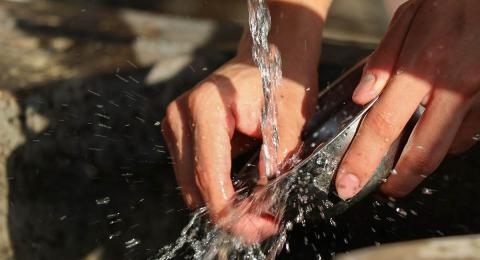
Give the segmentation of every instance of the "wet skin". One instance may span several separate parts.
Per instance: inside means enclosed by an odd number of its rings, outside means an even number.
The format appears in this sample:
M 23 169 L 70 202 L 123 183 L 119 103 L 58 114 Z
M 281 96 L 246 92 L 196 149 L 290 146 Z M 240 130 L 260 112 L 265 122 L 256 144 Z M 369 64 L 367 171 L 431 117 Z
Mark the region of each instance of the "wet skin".
M 242 238 L 250 243 L 259 241 L 277 233 L 277 221 L 267 214 L 248 213 L 234 219 L 229 218 L 237 211 L 231 202 L 235 194 L 231 179 L 231 158 L 249 147 L 252 142 L 259 142 L 261 138 L 260 126 L 261 110 L 263 96 L 258 68 L 254 65 L 251 56 L 251 40 L 247 29 L 239 45 L 236 57 L 220 68 L 206 79 L 171 103 L 162 122 L 162 129 L 173 159 L 177 182 L 181 189 L 186 204 L 191 208 L 206 204 L 212 221 Z M 329 1 L 318 5 L 316 1 L 302 1 L 301 5 L 289 3 L 299 1 L 270 1 L 272 24 L 269 41 L 279 49 L 282 55 L 284 77 L 276 97 L 278 115 L 279 145 L 279 161 L 283 161 L 299 145 L 302 128 L 315 108 L 318 91 L 317 66 L 319 62 L 323 22 Z M 262 177 L 260 182 L 265 183 L 266 179 Z
M 480 55 L 478 48 L 480 44 L 480 2 L 476 0 L 450 1 L 408 1 L 397 12 L 383 41 L 369 59 L 363 78 L 352 99 L 357 103 L 365 104 L 380 94 L 380 99 L 367 116 L 343 161 L 336 179 L 337 191 L 342 198 L 347 199 L 355 195 L 366 183 L 390 145 L 396 138 L 419 104 L 426 105 L 426 111 L 411 136 L 396 167 L 397 174 L 390 176 L 382 188 L 385 193 L 394 196 L 405 196 L 438 166 L 448 152 L 461 153 L 476 143 L 474 136 L 480 132 Z M 171 103 L 162 122 L 162 129 L 174 162 L 176 177 L 187 205 L 192 208 L 207 204 L 211 220 L 250 243 L 260 241 L 274 234 L 278 230 L 275 220 L 263 215 L 247 214 L 233 222 L 227 221 L 233 206 L 231 202 L 235 192 L 230 179 L 231 158 L 260 138 L 260 117 L 262 94 L 258 69 L 252 63 L 248 33 L 244 33 L 237 56 L 191 90 Z M 326 0 L 292 0 L 288 1 L 270 1 L 272 17 L 271 42 L 277 46 L 282 54 L 284 79 L 277 95 L 280 148 L 280 162 L 299 146 L 301 129 L 314 109 L 318 92 L 316 70 L 319 60 L 323 24 L 330 2 Z
M 480 2 L 472 0 L 452 1 L 408 1 L 398 9 L 388 31 L 380 45 L 371 56 L 364 71 L 364 77 L 353 96 L 355 103 L 365 104 L 381 93 L 380 98 L 367 116 L 343 161 L 336 180 L 337 190 L 342 198 L 347 199 L 356 194 L 367 182 L 390 145 L 396 139 L 408 120 L 421 103 L 426 107 L 425 112 L 410 137 L 392 174 L 381 188 L 385 194 L 395 197 L 405 196 L 437 168 L 448 152 L 461 153 L 472 147 L 479 140 L 476 136 L 480 131 L 480 50 L 480 33 L 479 22 Z

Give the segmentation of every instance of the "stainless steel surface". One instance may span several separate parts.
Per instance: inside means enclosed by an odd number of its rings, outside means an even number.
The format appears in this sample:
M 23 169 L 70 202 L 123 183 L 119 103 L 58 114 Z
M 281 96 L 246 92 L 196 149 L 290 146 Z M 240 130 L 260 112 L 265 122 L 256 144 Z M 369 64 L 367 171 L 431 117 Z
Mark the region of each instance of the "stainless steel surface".
M 351 98 L 354 90 L 361 78 L 364 62 L 361 62 L 343 75 L 320 94 L 319 105 L 320 109 L 307 126 L 307 132 L 305 140 L 305 147 L 316 147 L 313 151 L 304 148 L 303 154 L 310 154 L 285 175 L 289 175 L 293 172 L 308 173 L 314 177 L 312 183 L 321 193 L 325 193 L 323 201 L 319 202 L 324 217 L 331 217 L 345 211 L 348 207 L 357 202 L 374 190 L 387 178 L 391 171 L 400 148 L 401 139 L 409 134 L 411 127 L 407 127 L 398 139 L 394 142 L 376 170 L 373 176 L 358 194 L 348 201 L 335 198 L 336 192 L 333 183 L 336 172 L 362 121 L 377 99 L 362 107 L 352 102 Z
M 337 197 L 333 182 L 337 169 L 356 133 L 364 117 L 375 103 L 376 99 L 365 106 L 359 106 L 351 101 L 352 94 L 361 77 L 364 62 L 360 62 L 319 94 L 319 108 L 307 125 L 303 137 L 303 145 L 299 152 L 300 162 L 284 173 L 279 178 L 284 179 L 295 178 L 294 182 L 301 183 L 301 185 L 292 185 L 303 187 L 293 193 L 301 192 L 309 198 L 304 204 L 313 204 L 318 209 L 320 214 L 309 214 L 314 218 L 321 216 L 322 218 L 331 217 L 342 213 L 353 204 L 357 202 L 374 190 L 388 177 L 401 150 L 404 139 L 409 135 L 421 113 L 421 109 L 419 109 L 397 140 L 392 145 L 375 172 L 373 176 L 360 192 L 347 202 Z M 244 170 L 243 176 L 251 175 L 254 167 Z

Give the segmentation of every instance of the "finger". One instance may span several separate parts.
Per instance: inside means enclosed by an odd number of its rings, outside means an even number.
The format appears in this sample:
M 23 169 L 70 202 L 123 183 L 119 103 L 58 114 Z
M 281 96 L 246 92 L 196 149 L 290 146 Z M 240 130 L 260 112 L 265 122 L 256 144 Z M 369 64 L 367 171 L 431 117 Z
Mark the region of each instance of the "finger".
M 450 150 L 450 152 L 454 154 L 458 154 L 462 153 L 466 151 L 472 147 L 480 141 L 480 93 L 474 101 L 471 109 L 465 118 L 457 134 Z
M 364 69 L 363 75 L 361 80 L 354 92 L 352 98 L 355 103 L 363 105 L 369 102 L 379 95 L 386 85 L 391 75 L 399 55 L 403 47 L 404 40 L 408 32 L 413 19 L 417 11 L 419 4 L 415 1 L 409 1 L 401 6 L 397 11 L 389 26 L 388 30 L 382 41 L 377 48 L 368 59 L 367 63 Z
M 233 186 L 230 179 L 231 155 L 231 149 L 230 140 L 233 136 L 234 130 L 234 122 L 232 117 L 221 103 L 221 98 L 217 92 L 208 97 L 204 94 L 200 97 L 193 95 L 189 102 L 192 119 L 191 130 L 193 134 L 193 140 L 196 182 L 199 189 L 213 219 L 218 219 L 221 211 L 228 206 L 230 200 L 234 194 Z M 220 108 L 214 111 L 206 111 L 204 106 L 199 103 L 208 103 L 215 107 Z M 214 121 L 215 125 L 211 125 Z
M 233 210 L 229 212 L 229 216 L 227 217 L 227 221 L 223 226 L 227 228 L 231 232 L 240 236 L 246 244 L 251 244 L 259 242 L 277 233 L 278 231 L 278 226 L 275 217 L 268 213 L 270 209 L 267 201 L 260 200 L 260 202 L 254 198 L 258 195 L 256 192 L 253 196 L 254 200 L 247 199 L 237 204 Z
M 441 162 L 447 153 L 464 118 L 467 112 L 468 105 L 463 97 L 455 94 L 450 90 L 439 87 L 432 94 L 431 101 L 425 111 L 408 141 L 396 166 L 397 174 L 391 176 L 388 180 L 382 187 L 382 191 L 389 195 L 396 197 L 402 197 L 409 193 L 440 165 Z
M 371 109 L 363 121 L 354 140 L 353 141 L 342 162 L 337 174 L 336 183 L 337 192 L 342 199 L 348 199 L 352 197 L 366 184 L 389 149 L 391 145 L 398 137 L 402 130 L 413 114 L 421 101 L 431 88 L 431 84 L 423 79 L 419 79 L 407 73 L 403 73 L 393 78 L 377 102 Z M 406 86 L 408 86 L 408 91 L 405 90 Z
M 251 244 L 259 242 L 277 233 L 279 228 L 273 222 L 276 221 L 268 216 L 259 216 L 255 214 L 248 213 L 242 217 L 232 228 L 232 232 L 236 234 L 243 234 L 242 237 L 246 243 Z
M 184 108 L 184 99 L 180 98 L 178 100 L 171 103 L 166 110 L 166 115 L 161 124 L 163 135 L 168 148 L 171 154 L 176 178 L 178 184 L 180 188 L 185 202 L 188 207 L 192 209 L 200 206 L 203 202 L 202 197 L 195 183 L 192 149 L 193 142 L 189 127 L 188 126 L 189 117 Z
M 231 168 L 231 146 L 230 141 L 233 136 L 235 128 L 235 123 L 233 114 L 227 110 L 227 106 L 221 105 L 223 101 L 218 92 L 213 91 L 207 95 L 193 97 L 189 104 L 192 112 L 192 119 L 194 123 L 192 128 L 194 144 L 194 150 L 196 182 L 205 201 L 212 221 L 217 224 L 241 237 L 246 241 L 261 240 L 275 233 L 268 233 L 275 229 L 275 223 L 260 215 L 254 214 L 245 214 L 233 216 L 229 213 L 235 212 L 232 203 L 235 193 L 230 174 Z M 194 109 L 199 104 L 204 104 L 207 103 L 219 108 L 213 113 L 204 109 Z M 238 225 L 245 224 L 246 218 L 258 224 L 254 231 Z M 212 122 L 216 123 L 212 128 Z

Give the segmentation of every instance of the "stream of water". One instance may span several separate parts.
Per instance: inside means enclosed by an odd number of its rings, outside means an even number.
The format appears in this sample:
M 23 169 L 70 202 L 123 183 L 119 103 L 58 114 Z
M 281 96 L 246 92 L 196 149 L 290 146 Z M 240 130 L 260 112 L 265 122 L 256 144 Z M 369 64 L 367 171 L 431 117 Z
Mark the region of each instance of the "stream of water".
M 277 175 L 278 169 L 278 152 L 279 140 L 277 126 L 277 108 L 275 100 L 276 89 L 279 87 L 282 76 L 281 65 L 282 67 L 280 53 L 276 47 L 268 43 L 268 36 L 271 26 L 271 17 L 267 6 L 265 0 L 248 0 L 249 20 L 249 25 L 252 41 L 252 57 L 260 71 L 264 101 L 262 109 L 261 125 L 262 139 L 263 143 L 262 148 L 262 155 L 264 163 L 264 172 L 267 178 L 270 179 Z

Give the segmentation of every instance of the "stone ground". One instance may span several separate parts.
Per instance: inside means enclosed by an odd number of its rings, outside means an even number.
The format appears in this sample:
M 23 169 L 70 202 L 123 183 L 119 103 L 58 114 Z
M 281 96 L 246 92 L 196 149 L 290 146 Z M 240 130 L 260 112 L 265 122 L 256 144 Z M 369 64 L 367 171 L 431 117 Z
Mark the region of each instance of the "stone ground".
M 188 216 L 179 196 L 158 125 L 168 102 L 199 81 L 232 56 L 241 31 L 244 6 L 235 1 L 230 5 L 215 9 L 222 1 L 212 1 L 207 9 L 196 1 L 182 0 L 176 5 L 166 1 L 156 1 L 156 14 L 151 10 L 152 1 L 101 1 L 108 5 L 99 5 L 100 1 L 10 1 L 0 2 L 0 110 L 0 259 L 145 259 L 161 246 L 175 239 Z M 295 238 L 291 243 L 291 253 L 285 252 L 283 258 L 310 256 L 313 248 L 303 246 L 304 237 L 320 242 L 324 256 L 333 250 L 343 251 L 378 243 L 425 237 L 479 232 L 479 210 L 473 207 L 480 196 L 478 192 L 479 148 L 466 155 L 449 159 L 439 171 L 444 173 L 441 178 L 430 180 L 425 185 L 435 188 L 435 195 L 428 196 L 419 191 L 399 205 L 418 214 L 409 213 L 409 218 L 400 217 L 389 202 L 373 197 L 363 205 L 338 219 L 338 229 L 320 225 L 309 230 L 298 229 L 294 233 Z M 375 9 L 368 9 L 366 22 L 358 24 L 353 32 L 347 25 L 353 22 L 335 14 L 359 1 L 343 0 L 336 5 L 327 30 L 321 77 L 322 86 L 369 52 L 385 28 L 385 17 Z M 190 6 L 193 16 L 186 16 L 178 6 Z M 214 15 L 221 20 L 200 18 Z M 233 10 L 228 18 L 222 10 Z M 320 240 L 316 234 L 329 233 Z

